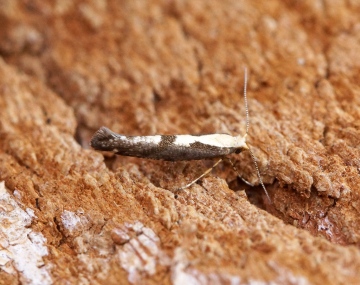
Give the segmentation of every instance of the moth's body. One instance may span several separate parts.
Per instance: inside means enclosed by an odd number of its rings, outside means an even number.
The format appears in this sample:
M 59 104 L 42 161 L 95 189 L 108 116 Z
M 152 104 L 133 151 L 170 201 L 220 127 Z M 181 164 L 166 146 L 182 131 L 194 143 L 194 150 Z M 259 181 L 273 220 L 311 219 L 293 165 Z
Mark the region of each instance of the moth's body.
M 165 135 L 143 136 L 127 136 L 115 133 L 105 127 L 101 127 L 94 135 L 90 144 L 95 150 L 110 151 L 120 155 L 144 158 L 170 161 L 197 160 L 207 159 L 224 157 L 232 153 L 239 153 L 243 150 L 248 149 L 246 142 L 246 136 L 233 136 L 226 134 L 189 135 Z

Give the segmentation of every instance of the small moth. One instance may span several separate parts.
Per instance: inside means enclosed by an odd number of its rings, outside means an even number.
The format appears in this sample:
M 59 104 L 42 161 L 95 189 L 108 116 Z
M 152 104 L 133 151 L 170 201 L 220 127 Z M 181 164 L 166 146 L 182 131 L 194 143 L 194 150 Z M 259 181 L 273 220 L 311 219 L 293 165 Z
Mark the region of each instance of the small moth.
M 233 136 L 226 134 L 187 135 L 164 135 L 142 136 L 129 136 L 118 134 L 105 127 L 101 127 L 93 136 L 90 143 L 91 147 L 96 150 L 113 152 L 119 155 L 143 158 L 171 161 L 198 160 L 219 158 L 213 166 L 207 170 L 200 176 L 188 184 L 178 189 L 181 190 L 188 188 L 206 175 L 224 159 L 228 160 L 240 178 L 246 183 L 252 185 L 243 179 L 242 179 L 231 160 L 227 156 L 233 153 L 237 154 L 245 150 L 249 150 L 256 168 L 259 180 L 269 200 L 271 200 L 262 181 L 257 163 L 253 154 L 246 143 L 246 139 L 249 127 L 249 118 L 246 92 L 247 82 L 247 70 L 245 69 L 244 97 L 246 110 L 246 135 Z

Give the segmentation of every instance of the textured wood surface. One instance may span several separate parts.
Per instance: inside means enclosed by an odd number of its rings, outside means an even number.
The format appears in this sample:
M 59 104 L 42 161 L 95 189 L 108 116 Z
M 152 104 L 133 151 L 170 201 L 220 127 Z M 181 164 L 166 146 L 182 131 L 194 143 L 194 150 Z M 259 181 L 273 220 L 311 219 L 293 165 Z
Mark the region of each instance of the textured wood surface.
M 360 279 L 360 86 L 360 5 L 355 1 L 236 1 L 0 1 L 0 284 L 190 284 L 360 284 Z M 250 71 L 248 94 L 251 123 L 248 141 L 259 163 L 261 173 L 273 203 L 269 203 L 259 186 L 249 188 L 238 180 L 230 165 L 224 162 L 200 183 L 175 195 L 172 190 L 189 182 L 211 165 L 212 161 L 186 162 L 165 162 L 113 156 L 92 151 L 88 145 L 92 133 L 102 125 L 127 135 L 226 133 L 236 135 L 245 133 L 245 110 L 242 95 L 244 66 Z M 257 185 L 258 181 L 249 153 L 231 156 L 243 178 Z

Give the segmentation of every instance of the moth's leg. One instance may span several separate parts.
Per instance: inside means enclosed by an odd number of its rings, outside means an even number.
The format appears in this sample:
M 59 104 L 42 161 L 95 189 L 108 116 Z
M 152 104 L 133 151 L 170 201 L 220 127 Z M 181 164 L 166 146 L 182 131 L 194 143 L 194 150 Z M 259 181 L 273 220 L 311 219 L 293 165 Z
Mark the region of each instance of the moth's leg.
M 204 173 L 194 180 L 188 184 L 177 189 L 177 191 L 183 190 L 191 186 L 199 180 L 211 172 L 213 168 L 215 168 L 223 159 L 224 158 L 220 158 L 211 168 L 207 169 Z
M 226 157 L 224 157 L 224 160 L 228 161 L 231 165 L 233 169 L 236 173 L 239 178 L 246 184 L 249 186 L 254 187 L 254 185 L 243 178 L 242 178 L 234 164 L 231 160 L 230 158 Z

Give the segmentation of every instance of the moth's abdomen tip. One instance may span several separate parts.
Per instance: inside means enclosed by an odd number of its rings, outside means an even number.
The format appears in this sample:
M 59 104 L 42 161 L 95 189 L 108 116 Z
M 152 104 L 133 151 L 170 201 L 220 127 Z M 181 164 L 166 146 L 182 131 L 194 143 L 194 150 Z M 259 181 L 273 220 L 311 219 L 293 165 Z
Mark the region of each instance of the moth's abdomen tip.
M 104 148 L 107 148 L 110 140 L 113 139 L 113 135 L 114 133 L 109 129 L 105 127 L 101 127 L 98 131 L 96 131 L 92 138 L 90 142 L 90 146 L 95 149 L 100 150 L 104 150 Z

